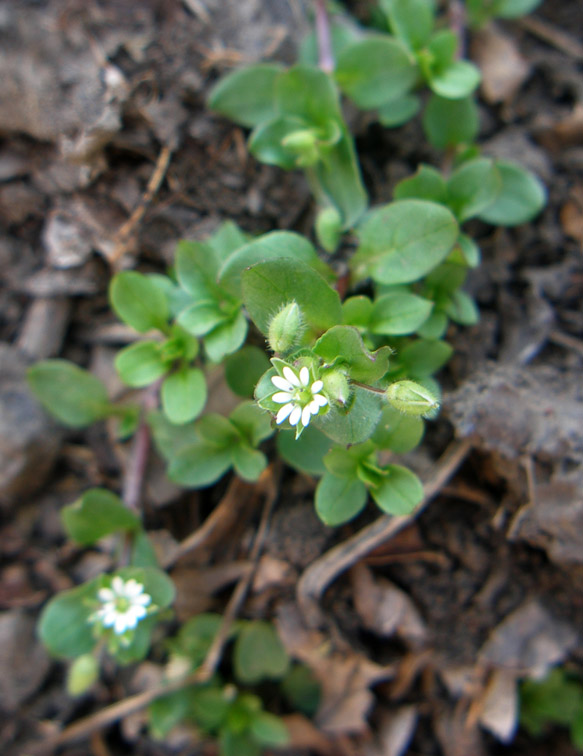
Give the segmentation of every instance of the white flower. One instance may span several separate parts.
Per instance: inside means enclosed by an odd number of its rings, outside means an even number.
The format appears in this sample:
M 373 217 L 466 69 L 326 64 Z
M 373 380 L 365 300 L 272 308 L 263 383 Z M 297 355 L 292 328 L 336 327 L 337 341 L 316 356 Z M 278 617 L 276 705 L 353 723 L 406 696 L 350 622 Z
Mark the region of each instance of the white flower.
M 144 586 L 134 579 L 124 580 L 116 575 L 111 582 L 111 588 L 101 588 L 98 592 L 97 596 L 102 605 L 89 619 L 93 622 L 99 622 L 105 628 L 112 627 L 115 634 L 122 635 L 128 630 L 133 630 L 137 625 L 147 614 L 147 607 L 151 604 L 152 598 L 144 592 Z
M 285 366 L 282 371 L 284 378 L 278 375 L 271 378 L 272 383 L 281 391 L 275 393 L 271 398 L 275 403 L 284 405 L 278 410 L 275 423 L 280 424 L 288 419 L 291 426 L 297 426 L 300 422 L 304 428 L 308 426 L 312 415 L 317 415 L 323 407 L 328 404 L 327 398 L 320 394 L 324 384 L 321 380 L 317 380 L 310 384 L 310 373 L 306 366 L 302 367 L 298 373 L 289 366 Z

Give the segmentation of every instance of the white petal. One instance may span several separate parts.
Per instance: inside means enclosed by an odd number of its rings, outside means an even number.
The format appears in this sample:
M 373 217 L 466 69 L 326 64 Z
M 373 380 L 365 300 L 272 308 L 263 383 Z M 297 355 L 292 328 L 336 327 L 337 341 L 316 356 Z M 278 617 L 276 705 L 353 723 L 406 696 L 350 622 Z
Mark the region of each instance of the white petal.
M 270 377 L 272 382 L 277 388 L 290 392 L 293 391 L 293 385 L 288 381 L 284 378 L 278 375 Z
M 277 392 L 270 398 L 275 402 L 280 404 L 285 403 L 290 401 L 294 397 L 290 393 L 284 392 Z
M 141 606 L 133 606 L 127 614 L 131 614 L 132 618 L 135 618 L 136 623 L 142 619 L 148 614 L 145 608 Z
M 318 394 L 313 397 L 313 402 L 314 402 L 321 407 L 322 407 L 328 404 L 328 400 L 325 396 L 321 395 Z
M 109 627 L 113 626 L 116 622 L 118 618 L 118 613 L 114 610 L 109 610 L 102 618 L 102 622 L 105 627 Z
M 289 419 L 290 425 L 295 426 L 299 421 L 302 414 L 302 409 L 299 405 L 295 405 L 290 415 Z
M 114 601 L 116 597 L 114 593 L 111 589 L 103 588 L 98 591 L 98 597 L 100 601 L 104 602 Z
M 307 427 L 310 421 L 311 416 L 310 405 L 306 405 L 302 411 L 302 426 Z
M 276 419 L 276 423 L 281 424 L 290 415 L 293 410 L 295 405 L 292 403 L 288 403 L 280 408 L 277 414 Z
M 304 387 L 308 386 L 310 377 L 308 368 L 305 366 L 301 368 L 299 375 L 299 379 L 301 383 Z
M 323 381 L 321 380 L 317 380 L 312 384 L 311 388 L 311 392 L 314 394 L 320 392 L 323 387 Z
M 123 579 L 119 576 L 115 576 L 112 581 L 111 587 L 115 594 L 119 596 L 124 596 L 124 583 Z
M 285 366 L 283 369 L 284 376 L 289 382 L 293 386 L 298 387 L 301 385 L 300 380 L 296 374 L 289 366 Z
M 144 588 L 142 584 L 137 582 L 135 579 L 131 579 L 125 583 L 125 596 L 130 599 L 136 597 L 142 593 Z
M 132 599 L 132 605 L 148 606 L 152 600 L 150 594 L 142 594 L 137 596 Z
M 317 402 L 313 401 L 308 405 L 309 410 L 312 415 L 316 415 L 318 414 L 320 409 L 320 405 Z
M 127 622 L 127 617 L 125 613 L 123 614 L 118 614 L 118 615 L 115 621 L 114 628 L 114 632 L 117 634 L 123 634 L 128 627 Z

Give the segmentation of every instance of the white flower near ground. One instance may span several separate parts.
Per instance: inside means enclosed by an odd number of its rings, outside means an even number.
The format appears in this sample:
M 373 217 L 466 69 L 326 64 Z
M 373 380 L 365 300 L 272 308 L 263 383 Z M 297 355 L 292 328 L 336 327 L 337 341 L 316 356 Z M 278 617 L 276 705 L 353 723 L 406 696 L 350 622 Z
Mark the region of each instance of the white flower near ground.
M 98 592 L 97 596 L 102 605 L 89 619 L 93 622 L 98 622 L 105 628 L 111 627 L 116 635 L 122 635 L 128 630 L 133 630 L 141 620 L 145 618 L 148 612 L 147 608 L 152 602 L 151 596 L 144 592 L 144 586 L 134 579 L 124 580 L 117 575 L 112 580 L 110 588 L 101 588 Z
M 308 426 L 312 416 L 319 414 L 320 410 L 328 404 L 327 398 L 320 393 L 323 387 L 323 383 L 320 379 L 310 383 L 310 374 L 306 365 L 297 372 L 289 366 L 284 366 L 283 371 L 283 376 L 273 376 L 271 380 L 275 387 L 281 390 L 270 397 L 275 403 L 283 405 L 276 414 L 276 423 L 281 425 L 287 418 L 291 426 L 297 426 L 299 422 L 304 428 Z

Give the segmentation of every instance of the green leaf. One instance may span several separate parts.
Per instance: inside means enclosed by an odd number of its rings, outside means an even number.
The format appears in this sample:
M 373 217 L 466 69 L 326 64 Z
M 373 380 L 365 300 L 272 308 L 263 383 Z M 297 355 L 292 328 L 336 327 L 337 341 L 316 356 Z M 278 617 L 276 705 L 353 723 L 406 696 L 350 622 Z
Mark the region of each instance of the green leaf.
M 330 205 L 320 208 L 316 217 L 314 228 L 318 244 L 328 253 L 334 253 L 338 248 L 342 234 L 342 217 L 336 207 Z
M 99 662 L 93 654 L 85 654 L 78 657 L 69 668 L 67 678 L 67 693 L 73 697 L 79 696 L 85 693 L 92 687 L 99 677 Z
M 191 304 L 179 313 L 177 323 L 189 333 L 195 336 L 203 336 L 224 322 L 227 316 L 217 300 L 200 300 Z
M 502 18 L 516 18 L 530 13 L 541 4 L 542 0 L 499 0 L 495 4 L 495 16 Z
M 434 26 L 435 16 L 435 2 L 431 0 L 380 0 L 380 6 L 388 16 L 393 33 L 407 44 L 413 50 L 417 50 L 423 47 L 428 41 Z
M 289 664 L 289 658 L 278 635 L 271 624 L 261 621 L 246 623 L 236 639 L 233 656 L 234 670 L 237 680 L 244 684 L 252 685 L 266 679 L 278 680 L 286 674 Z
M 433 308 L 433 302 L 428 299 L 409 293 L 396 293 L 383 296 L 376 300 L 372 311 L 369 329 L 371 333 L 389 335 L 405 335 L 415 332 L 428 318 Z
M 234 352 L 243 344 L 247 335 L 248 327 L 248 321 L 243 313 L 240 309 L 231 319 L 226 320 L 207 334 L 204 338 L 204 344 L 205 350 L 210 360 L 217 363 L 223 360 L 225 356 Z
M 124 271 L 113 277 L 109 290 L 109 296 L 112 307 L 120 319 L 139 332 L 145 332 L 151 329 L 158 329 L 166 333 L 168 327 L 169 309 L 167 298 L 157 285 L 147 277 L 135 271 Z
M 458 237 L 458 226 L 452 213 L 441 205 L 421 200 L 400 200 L 371 211 L 359 227 L 359 247 L 351 262 L 352 271 L 358 281 L 370 276 L 379 283 L 395 284 L 412 282 L 421 278 L 446 258 Z
M 193 691 L 190 701 L 190 715 L 197 725 L 205 731 L 213 731 L 222 725 L 226 718 L 232 702 L 225 695 L 224 690 L 218 687 L 205 685 L 206 686 L 197 686 Z
M 349 448 L 349 449 L 337 446 L 332 447 L 323 459 L 326 470 L 330 473 L 339 478 L 345 478 L 356 479 L 358 466 L 361 461 L 369 457 L 371 453 L 371 449 L 368 444 L 361 444 Z M 363 451 L 361 447 L 365 447 Z
M 358 107 L 365 109 L 377 108 L 406 95 L 415 85 L 418 75 L 418 70 L 414 60 L 401 42 L 386 35 L 377 35 L 355 42 L 344 48 L 338 58 L 335 77 L 342 91 L 350 97 Z
M 252 739 L 248 732 L 235 732 L 230 729 L 224 728 L 220 731 L 219 746 L 221 756 L 260 756 L 262 749 L 261 745 Z
M 448 205 L 461 222 L 477 215 L 493 203 L 499 194 L 502 186 L 501 176 L 493 160 L 486 158 L 479 158 L 464 163 L 452 173 L 447 183 L 448 197 Z
M 296 439 L 294 431 L 280 431 L 277 436 L 277 447 L 280 455 L 286 463 L 295 469 L 310 475 L 319 476 L 323 475 L 326 469 L 323 462 L 323 457 L 329 450 L 333 443 L 330 438 L 311 425 L 302 432 L 300 437 Z
M 253 719 L 251 725 L 250 732 L 253 738 L 259 743 L 264 746 L 279 747 L 287 745 L 290 739 L 289 733 L 283 721 L 279 717 L 267 712 L 259 712 Z
M 241 297 L 241 275 L 244 270 L 257 263 L 284 258 L 289 258 L 303 262 L 317 271 L 325 278 L 332 280 L 334 275 L 329 267 L 319 259 L 313 246 L 310 241 L 300 234 L 286 231 L 275 231 L 263 235 L 245 245 L 227 259 L 219 273 L 219 278 L 221 286 L 233 295 Z
M 161 388 L 161 397 L 163 410 L 170 422 L 177 424 L 184 424 L 196 418 L 201 412 L 206 402 L 207 396 L 207 389 L 204 375 L 200 369 L 184 367 L 165 378 Z
M 45 607 L 40 617 L 38 630 L 41 641 L 52 655 L 60 658 L 71 659 L 90 652 L 95 646 L 97 641 L 93 636 L 89 618 L 94 609 L 89 600 L 95 599 L 102 578 L 96 578 L 81 586 L 58 594 Z
M 493 225 L 508 226 L 513 226 L 528 222 L 538 215 L 546 203 L 546 191 L 542 183 L 531 173 L 519 165 L 511 162 L 501 161 L 495 161 L 502 181 L 502 187 L 497 197 L 493 203 L 480 212 L 478 217 L 482 220 Z
M 400 361 L 406 366 L 410 378 L 417 379 L 421 379 L 430 376 L 441 368 L 450 358 L 453 352 L 453 348 L 445 342 L 441 341 L 431 341 L 419 339 L 406 346 L 399 354 Z
M 162 343 L 154 341 L 139 341 L 123 349 L 116 355 L 114 363 L 121 380 L 127 385 L 133 387 L 142 387 L 152 384 L 167 372 L 169 368 L 169 363 L 163 359 L 161 353 Z
M 473 326 L 479 322 L 479 311 L 474 300 L 463 291 L 457 290 L 452 295 L 445 308 L 445 313 L 455 322 L 461 325 L 468 326 Z
M 388 128 L 401 126 L 406 123 L 418 113 L 421 107 L 421 101 L 418 96 L 410 94 L 406 94 L 379 107 L 378 112 L 378 119 L 381 124 Z
M 191 700 L 194 686 L 190 686 L 162 696 L 153 701 L 148 708 L 148 725 L 150 734 L 156 739 L 161 740 L 167 737 L 171 730 L 185 719 L 189 713 Z
M 153 603 L 159 609 L 163 609 L 171 605 L 174 601 L 176 592 L 173 582 L 163 570 L 155 567 L 123 567 L 114 573 L 121 576 L 126 581 L 133 578 L 144 586 L 144 591 L 150 595 Z
M 334 60 L 336 60 L 343 48 L 360 37 L 360 30 L 353 24 L 343 16 L 332 15 L 330 18 L 330 30 L 332 53 Z M 316 31 L 311 31 L 301 41 L 298 54 L 298 58 L 301 63 L 313 66 L 317 66 L 319 62 L 319 49 Z
M 90 545 L 107 535 L 118 532 L 134 531 L 141 527 L 140 519 L 124 505 L 120 498 L 107 490 L 100 488 L 94 488 L 87 491 L 73 503 L 61 509 L 61 515 L 65 529 L 71 539 L 82 545 Z
M 141 529 L 134 533 L 132 540 L 130 565 L 134 567 L 153 567 L 158 568 L 159 564 L 153 544 L 148 535 Z
M 270 414 L 261 409 L 254 401 L 247 401 L 238 405 L 229 416 L 229 420 L 253 448 L 272 435 L 273 435 L 273 429 L 271 425 L 271 418 Z
M 395 515 L 405 515 L 410 513 L 423 499 L 424 494 L 421 482 L 415 474 L 406 468 L 398 465 L 387 465 L 384 469 L 388 474 L 377 488 L 370 488 L 371 495 L 381 510 L 388 514 Z
M 262 349 L 253 345 L 247 345 L 225 358 L 225 378 L 230 389 L 238 396 L 247 398 L 252 396 L 256 385 L 261 376 L 270 366 L 269 360 Z
M 250 153 L 258 160 L 269 165 L 275 165 L 285 170 L 291 170 L 299 166 L 299 153 L 285 146 L 284 141 L 290 134 L 306 128 L 307 124 L 301 119 L 292 115 L 282 116 L 261 124 L 256 127 L 250 136 L 248 144 Z
M 281 688 L 284 695 L 294 710 L 300 711 L 308 716 L 313 716 L 319 706 L 321 695 L 321 688 L 319 683 L 310 668 L 301 664 L 295 664 L 290 669 L 281 683 Z
M 477 87 L 480 83 L 481 77 L 480 71 L 475 65 L 468 61 L 457 61 L 451 62 L 445 66 L 439 68 L 430 75 L 429 84 L 432 90 L 438 95 L 442 97 L 455 100 L 468 97 Z
M 181 451 L 201 440 L 194 424 L 180 425 L 173 425 L 164 414 L 158 411 L 148 413 L 147 420 L 149 426 L 157 449 L 165 460 L 169 461 Z
M 112 406 L 109 402 L 105 386 L 96 376 L 68 361 L 55 359 L 40 362 L 28 369 L 27 374 L 28 385 L 45 409 L 66 425 L 77 428 L 85 427 L 112 414 Z
M 473 142 L 479 131 L 479 119 L 477 107 L 473 98 L 469 97 L 452 100 L 441 97 L 437 95 L 432 95 L 429 100 L 423 116 L 423 125 L 427 138 L 436 149 L 445 149 L 459 145 Z
M 177 246 L 175 262 L 177 279 L 181 287 L 191 295 L 195 302 L 208 301 L 221 301 L 221 292 L 217 283 L 217 278 L 220 261 L 216 252 L 210 244 L 192 241 L 180 241 Z
M 218 445 L 205 440 L 200 439 L 182 449 L 170 458 L 169 462 L 168 475 L 171 480 L 184 486 L 195 488 L 202 488 L 213 484 L 223 476 L 232 465 L 231 447 Z
M 457 242 L 467 264 L 471 268 L 475 268 L 479 266 L 481 259 L 480 249 L 474 240 L 464 234 L 460 234 Z
M 360 331 L 364 331 L 368 329 L 373 307 L 373 301 L 368 297 L 363 295 L 360 295 L 347 298 L 342 304 L 343 320 L 344 324 L 357 327 Z
M 231 454 L 232 463 L 238 475 L 246 481 L 256 481 L 267 466 L 267 457 L 261 452 L 251 448 L 245 444 L 240 444 L 233 447 Z
M 442 310 L 434 310 L 428 319 L 423 323 L 421 327 L 417 329 L 417 335 L 424 339 L 431 340 L 441 339 L 444 335 L 447 329 L 448 323 L 448 318 Z
M 394 192 L 394 198 L 397 200 L 413 198 L 427 200 L 439 203 L 445 204 L 447 197 L 447 183 L 444 179 L 439 171 L 429 165 L 421 164 L 418 168 L 414 176 L 403 180 L 396 185 Z
M 334 527 L 349 521 L 358 515 L 366 505 L 367 499 L 367 489 L 361 481 L 354 478 L 339 477 L 327 471 L 319 482 L 316 489 L 315 502 L 316 512 L 324 524 Z
M 379 420 L 381 409 L 381 402 L 378 395 L 364 389 L 355 387 L 352 400 L 347 410 L 334 407 L 325 415 L 315 417 L 313 421 L 314 425 L 331 439 L 340 444 L 354 444 L 362 442 L 369 438 Z
M 298 64 L 279 76 L 276 82 L 275 93 L 276 109 L 279 114 L 299 117 L 311 126 L 326 126 L 329 120 L 341 120 L 341 114 L 337 92 L 329 76 L 317 67 Z
M 222 263 L 231 255 L 244 245 L 251 239 L 250 235 L 244 232 L 232 221 L 228 220 L 221 223 L 215 232 L 206 240 L 206 244 L 212 248 L 218 261 Z
M 295 301 L 301 309 L 306 322 L 316 333 L 326 330 L 341 320 L 341 307 L 338 295 L 316 271 L 304 262 L 285 258 L 259 263 L 244 271 L 242 277 L 244 303 L 253 321 L 262 332 L 267 335 L 271 319 L 277 311 L 291 301 Z
M 378 381 L 389 370 L 389 358 L 391 351 L 389 347 L 382 347 L 372 354 L 365 346 L 361 336 L 357 329 L 351 326 L 338 325 L 329 329 L 314 345 L 313 351 L 321 357 L 326 363 L 345 366 L 350 377 L 354 380 L 371 383 Z
M 281 65 L 269 63 L 261 63 L 235 71 L 222 78 L 212 90 L 208 100 L 209 107 L 243 126 L 252 127 L 272 118 L 275 113 L 274 96 L 276 81 L 283 69 Z
M 383 409 L 381 418 L 371 438 L 374 443 L 381 449 L 388 449 L 397 454 L 403 454 L 415 448 L 421 441 L 424 433 L 425 425 L 421 418 L 402 413 L 387 404 Z

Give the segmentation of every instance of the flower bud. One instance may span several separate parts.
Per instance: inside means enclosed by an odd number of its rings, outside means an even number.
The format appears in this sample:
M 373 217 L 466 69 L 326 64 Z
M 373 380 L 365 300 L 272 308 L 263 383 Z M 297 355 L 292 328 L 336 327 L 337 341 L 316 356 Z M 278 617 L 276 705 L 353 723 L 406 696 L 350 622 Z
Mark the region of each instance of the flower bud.
M 385 396 L 388 402 L 396 409 L 406 414 L 414 416 L 425 416 L 435 410 L 439 407 L 439 402 L 432 392 L 423 386 L 410 380 L 402 380 L 392 384 L 386 389 Z
M 75 659 L 69 670 L 67 680 L 67 692 L 72 696 L 79 696 L 86 692 L 94 684 L 98 677 L 99 667 L 97 659 L 91 654 L 85 654 Z
M 316 235 L 319 242 L 326 251 L 331 253 L 335 251 L 338 245 L 342 231 L 342 218 L 336 207 L 330 206 L 320 210 L 317 216 L 315 226 Z
M 297 161 L 298 166 L 306 167 L 313 165 L 319 161 L 320 156 L 317 144 L 318 140 L 318 136 L 313 129 L 301 129 L 290 133 L 283 138 L 281 142 L 282 146 L 294 153 L 298 156 Z
M 322 380 L 324 384 L 324 390 L 331 401 L 345 407 L 350 397 L 350 386 L 345 374 L 339 370 L 333 370 L 322 375 Z
M 268 330 L 268 342 L 271 349 L 276 353 L 286 353 L 299 343 L 305 327 L 301 310 L 296 302 L 290 302 L 281 309 L 271 320 Z

